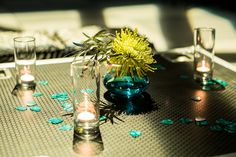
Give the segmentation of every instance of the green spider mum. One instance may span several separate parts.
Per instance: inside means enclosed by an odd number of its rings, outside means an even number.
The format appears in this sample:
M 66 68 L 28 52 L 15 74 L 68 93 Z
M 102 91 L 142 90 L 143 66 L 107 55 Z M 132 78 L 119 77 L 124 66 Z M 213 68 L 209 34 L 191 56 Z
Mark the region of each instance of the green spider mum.
M 121 29 L 121 32 L 116 32 L 116 36 L 111 44 L 112 50 L 110 54 L 110 63 L 122 65 L 116 69 L 118 77 L 119 76 L 123 76 L 128 74 L 132 74 L 130 75 L 133 76 L 135 71 L 139 77 L 146 75 L 147 71 L 152 71 L 152 72 L 156 69 L 150 66 L 150 64 L 156 63 L 155 59 L 153 57 L 152 50 L 150 46 L 149 48 L 149 43 L 145 37 L 146 36 L 140 36 L 138 33 L 137 28 L 133 31 L 132 32 L 129 28 Z

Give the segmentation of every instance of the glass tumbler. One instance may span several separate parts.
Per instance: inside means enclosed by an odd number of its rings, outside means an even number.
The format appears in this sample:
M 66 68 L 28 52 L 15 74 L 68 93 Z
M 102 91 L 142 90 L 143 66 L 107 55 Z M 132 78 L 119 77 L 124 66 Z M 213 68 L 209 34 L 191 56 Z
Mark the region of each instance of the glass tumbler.
M 204 85 L 208 83 L 211 79 L 212 80 L 214 64 L 213 60 L 214 56 L 215 36 L 215 29 L 213 28 L 208 28 L 203 27 L 199 28 L 195 28 L 194 31 L 194 75 L 194 79 Z
M 21 87 L 26 88 L 33 86 L 35 86 L 36 70 L 36 53 L 35 38 L 30 36 L 25 36 L 27 37 L 16 37 L 12 40 L 14 40 L 14 54 L 15 62 L 16 76 L 16 80 L 17 84 L 21 85 Z
M 96 138 L 99 134 L 99 117 L 100 113 L 99 113 L 100 91 L 100 66 L 98 62 L 99 61 L 82 59 L 81 60 L 77 60 L 72 63 L 71 66 L 71 73 L 73 85 L 73 94 L 74 116 L 74 131 L 75 135 L 83 139 L 92 139 Z

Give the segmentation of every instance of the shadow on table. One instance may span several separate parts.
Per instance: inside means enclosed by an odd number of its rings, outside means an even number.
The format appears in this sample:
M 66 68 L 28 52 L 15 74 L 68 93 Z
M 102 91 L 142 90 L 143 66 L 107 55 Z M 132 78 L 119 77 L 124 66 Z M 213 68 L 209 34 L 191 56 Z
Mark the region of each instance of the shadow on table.
M 109 119 L 112 123 L 114 122 L 113 120 L 114 118 L 119 120 L 122 121 L 124 121 L 116 116 L 119 115 L 122 113 L 123 113 L 127 115 L 133 115 L 144 114 L 158 109 L 156 103 L 151 97 L 148 93 L 145 92 L 138 96 L 133 97 L 129 98 L 120 97 L 113 94 L 107 91 L 108 92 L 104 93 L 104 97 L 107 101 L 107 103 L 102 101 L 100 106 L 101 106 L 100 110 L 101 116 L 104 116 Z
M 73 150 L 76 154 L 77 155 L 81 157 L 93 157 L 99 155 L 104 149 L 103 143 L 100 132 L 99 134 L 100 135 L 96 138 L 92 140 L 85 140 L 78 137 L 74 134 L 73 141 Z

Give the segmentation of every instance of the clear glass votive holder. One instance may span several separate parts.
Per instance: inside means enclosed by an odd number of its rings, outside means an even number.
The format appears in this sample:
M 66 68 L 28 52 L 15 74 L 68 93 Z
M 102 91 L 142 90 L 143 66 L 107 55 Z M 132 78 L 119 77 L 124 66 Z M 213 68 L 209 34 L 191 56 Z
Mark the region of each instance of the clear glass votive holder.
M 82 60 L 77 60 L 72 63 L 71 66 L 71 73 L 73 85 L 73 94 L 74 116 L 74 133 L 77 137 L 90 140 L 91 139 L 95 139 L 99 134 L 99 119 L 100 113 L 99 113 L 100 91 L 100 66 L 98 61 L 92 60 L 80 59 Z
M 30 36 L 25 36 L 27 37 L 16 37 L 13 39 L 14 43 L 14 54 L 15 62 L 16 76 L 16 80 L 17 84 L 22 85 L 20 86 L 24 88 L 28 88 L 34 86 L 35 86 L 36 72 L 36 51 L 35 38 Z
M 214 55 L 215 37 L 215 29 L 213 28 L 209 28 L 201 27 L 199 28 L 195 28 L 194 31 L 194 66 L 193 64 L 194 70 L 194 78 L 195 80 L 203 85 L 205 85 L 210 81 L 212 80 L 214 64 L 213 59 Z

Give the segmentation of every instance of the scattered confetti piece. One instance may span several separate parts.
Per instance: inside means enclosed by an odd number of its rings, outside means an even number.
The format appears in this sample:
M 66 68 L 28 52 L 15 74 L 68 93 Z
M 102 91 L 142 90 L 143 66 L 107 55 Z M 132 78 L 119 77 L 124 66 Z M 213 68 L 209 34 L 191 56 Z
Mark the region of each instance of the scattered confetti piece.
M 128 133 L 133 137 L 136 138 L 140 136 L 141 135 L 141 131 L 136 130 L 132 130 Z
M 223 130 L 229 133 L 235 133 L 236 131 L 236 123 L 232 121 L 227 120 L 223 118 L 218 118 L 220 119 L 217 119 L 213 125 L 217 125 L 222 128 L 220 129 Z M 213 131 L 215 130 L 210 129 Z
M 79 92 L 84 93 L 93 93 L 95 91 L 91 89 L 83 89 Z
M 103 121 L 107 119 L 106 116 L 101 116 L 99 119 L 99 121 Z
M 170 119 L 163 119 L 163 121 L 162 119 L 160 123 L 166 125 L 170 125 L 174 124 L 174 121 Z
M 68 112 L 72 112 L 73 110 L 73 108 L 72 104 L 68 103 L 65 103 L 61 104 L 61 106 L 64 110 Z
M 207 120 L 203 120 L 201 121 L 196 121 L 196 125 L 201 126 L 205 126 L 209 124 Z
M 59 101 L 65 101 L 69 99 L 68 97 L 61 97 L 56 99 Z
M 61 104 L 61 107 L 65 108 L 69 108 L 72 107 L 72 104 L 66 102 L 66 103 Z
M 62 92 L 60 93 L 56 93 L 51 95 L 52 100 L 53 99 L 57 99 L 59 101 L 65 101 L 69 99 L 68 97 L 68 93 L 66 92 Z
M 184 118 L 181 118 L 179 119 L 180 123 L 184 124 L 188 124 L 193 122 L 193 120 L 192 119 L 183 117 Z
M 228 86 L 228 83 L 220 79 L 214 79 L 214 81 L 220 84 L 225 87 Z
M 27 110 L 27 107 L 23 106 L 16 106 L 16 110 L 20 111 L 24 111 Z
M 63 125 L 59 127 L 59 130 L 62 131 L 68 131 L 72 130 L 73 126 L 72 126 L 68 124 L 64 125 Z
M 211 80 L 210 80 L 201 84 L 202 86 L 202 90 L 206 91 L 210 91 L 213 90 L 213 91 L 217 90 L 221 90 L 225 89 L 225 85 L 223 85 L 222 83 L 218 83 L 220 82 L 213 79 Z
M 44 80 L 40 80 L 42 81 L 38 81 L 38 84 L 43 85 L 48 85 L 48 81 Z
M 38 106 L 34 106 L 30 107 L 30 110 L 36 112 L 40 112 L 41 110 L 42 109 Z
M 195 101 L 201 101 L 201 97 L 199 96 L 192 96 L 191 99 Z
M 224 130 L 228 132 L 229 133 L 235 133 L 236 131 L 236 123 L 231 123 L 233 124 L 230 124 L 224 127 Z
M 64 108 L 64 110 L 68 112 L 72 112 L 73 111 L 73 107 L 68 107 L 70 108 Z
M 41 92 L 36 92 L 31 95 L 34 97 L 39 97 L 43 95 Z
M 28 107 L 29 105 L 29 107 L 37 105 L 37 103 L 33 101 L 29 101 L 25 104 L 27 104 Z
M 224 129 L 220 126 L 222 125 L 214 124 L 210 127 L 210 128 L 211 131 L 215 132 L 219 132 L 223 130 Z
M 233 124 L 233 122 L 225 119 L 224 118 L 220 118 L 215 121 L 216 124 L 225 125 L 223 126 Z
M 180 79 L 186 80 L 190 78 L 189 75 L 182 74 L 181 76 L 180 74 Z
M 53 124 L 58 124 L 64 121 L 62 120 L 64 119 L 58 118 L 51 118 L 47 121 Z
M 215 85 L 217 83 L 213 80 L 211 80 L 207 81 L 208 82 L 204 85 Z

